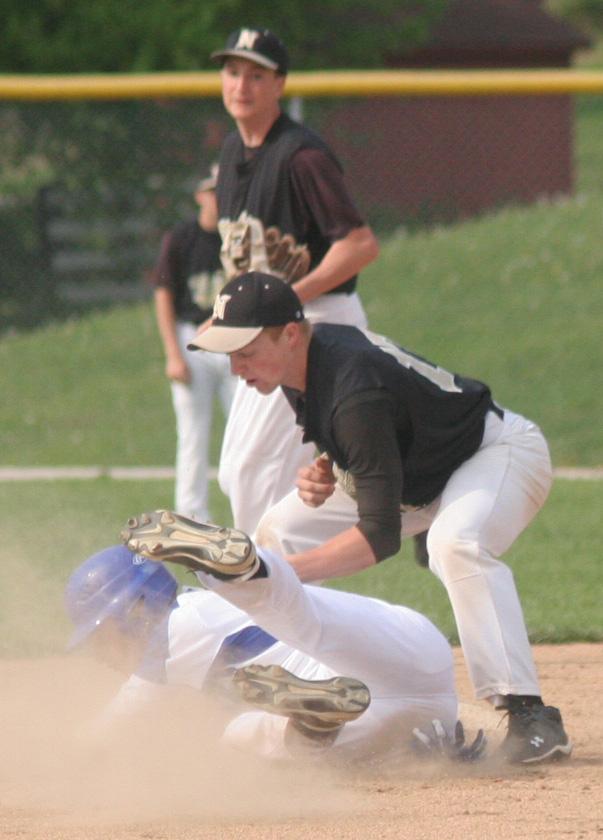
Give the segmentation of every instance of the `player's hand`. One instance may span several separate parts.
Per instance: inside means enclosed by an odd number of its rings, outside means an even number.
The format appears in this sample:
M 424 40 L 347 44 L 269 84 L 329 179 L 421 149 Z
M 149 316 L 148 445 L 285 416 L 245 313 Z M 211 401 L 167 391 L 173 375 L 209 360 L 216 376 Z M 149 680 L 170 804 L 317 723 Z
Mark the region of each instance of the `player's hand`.
M 413 728 L 413 746 L 416 753 L 421 756 L 443 758 L 453 761 L 468 762 L 478 761 L 484 758 L 487 744 L 487 740 L 482 729 L 478 730 L 476 737 L 471 744 L 466 744 L 464 729 L 461 721 L 457 721 L 453 737 L 448 737 L 439 719 L 434 719 L 431 724 L 423 729 Z
M 184 359 L 180 357 L 180 358 L 167 359 L 165 371 L 167 378 L 171 381 L 180 382 L 184 384 L 190 384 L 191 378 L 190 370 Z
M 320 456 L 310 466 L 299 469 L 296 484 L 299 496 L 305 504 L 311 507 L 319 507 L 334 493 L 336 482 L 331 461 L 326 456 Z

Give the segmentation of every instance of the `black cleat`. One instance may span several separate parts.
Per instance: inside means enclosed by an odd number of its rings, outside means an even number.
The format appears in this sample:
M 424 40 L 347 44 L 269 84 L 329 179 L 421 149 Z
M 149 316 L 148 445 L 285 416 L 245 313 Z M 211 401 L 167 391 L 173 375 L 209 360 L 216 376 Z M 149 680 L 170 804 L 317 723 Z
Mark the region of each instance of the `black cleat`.
M 572 751 L 572 744 L 564 729 L 560 712 L 556 707 L 539 705 L 525 706 L 509 711 L 508 732 L 500 747 L 501 752 L 507 762 L 526 764 L 557 760 L 569 757 Z

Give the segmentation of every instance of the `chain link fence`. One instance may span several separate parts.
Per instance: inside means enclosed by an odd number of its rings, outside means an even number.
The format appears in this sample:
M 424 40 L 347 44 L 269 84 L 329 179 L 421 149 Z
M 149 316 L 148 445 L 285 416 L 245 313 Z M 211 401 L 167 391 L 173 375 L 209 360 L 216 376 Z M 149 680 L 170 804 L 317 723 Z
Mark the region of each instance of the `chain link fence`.
M 218 156 L 221 142 L 233 125 L 217 97 L 183 99 L 63 102 L 0 102 L 0 284 L 0 331 L 32 327 L 51 319 L 150 295 L 146 277 L 155 260 L 162 231 L 194 212 L 192 193 L 195 182 Z M 401 225 L 412 227 L 455 222 L 513 203 L 522 205 L 603 187 L 603 95 L 536 95 L 322 97 L 286 100 L 286 107 L 325 137 L 343 162 L 352 197 L 379 234 L 384 235 Z

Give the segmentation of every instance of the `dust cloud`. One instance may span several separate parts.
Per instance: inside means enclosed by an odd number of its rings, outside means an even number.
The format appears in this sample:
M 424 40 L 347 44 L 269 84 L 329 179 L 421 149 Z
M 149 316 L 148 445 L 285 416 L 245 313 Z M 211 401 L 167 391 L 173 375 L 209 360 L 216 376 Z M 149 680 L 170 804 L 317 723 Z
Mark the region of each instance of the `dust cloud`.
M 96 723 L 125 677 L 86 656 L 64 653 L 71 630 L 63 605 L 64 581 L 52 568 L 43 551 L 11 550 L 6 542 L 0 550 L 0 807 L 2 812 L 52 814 L 63 820 L 146 822 L 183 817 L 198 820 L 293 819 L 353 808 L 347 784 L 330 769 L 296 762 L 294 766 L 278 765 L 238 751 L 220 740 L 226 722 L 224 712 L 198 690 L 166 688 L 164 701 L 100 734 Z
M 0 759 L 0 797 L 3 807 L 54 812 L 66 818 L 98 822 L 153 821 L 186 817 L 219 820 L 309 818 L 352 807 L 352 796 L 343 780 L 330 769 L 296 763 L 277 765 L 234 750 L 220 740 L 224 720 L 220 710 L 198 692 L 166 689 L 166 700 L 100 734 L 95 724 L 122 679 L 117 673 L 81 656 L 5 661 L 0 664 L 3 689 L 0 701 L 2 752 Z

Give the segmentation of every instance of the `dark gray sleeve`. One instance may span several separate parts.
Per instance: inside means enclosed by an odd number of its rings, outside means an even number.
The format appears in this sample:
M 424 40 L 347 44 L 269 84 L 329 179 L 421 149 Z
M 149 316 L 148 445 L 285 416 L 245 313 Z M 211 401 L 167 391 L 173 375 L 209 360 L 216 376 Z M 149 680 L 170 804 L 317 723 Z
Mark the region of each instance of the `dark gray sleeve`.
M 290 169 L 292 185 L 297 196 L 309 219 L 316 225 L 324 237 L 328 239 L 331 243 L 344 238 L 353 230 L 366 224 L 349 194 L 341 171 L 330 157 L 319 149 L 303 148 L 294 155 Z
M 401 537 L 401 501 L 403 474 L 400 454 L 395 431 L 394 412 L 387 396 L 379 390 L 364 392 L 349 399 L 338 407 L 333 419 L 334 437 L 340 450 L 347 462 L 349 471 L 354 479 L 357 498 L 359 521 L 357 526 L 370 545 L 378 562 L 393 555 L 400 549 Z

